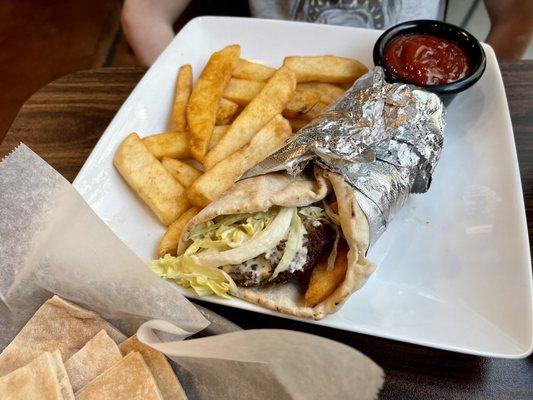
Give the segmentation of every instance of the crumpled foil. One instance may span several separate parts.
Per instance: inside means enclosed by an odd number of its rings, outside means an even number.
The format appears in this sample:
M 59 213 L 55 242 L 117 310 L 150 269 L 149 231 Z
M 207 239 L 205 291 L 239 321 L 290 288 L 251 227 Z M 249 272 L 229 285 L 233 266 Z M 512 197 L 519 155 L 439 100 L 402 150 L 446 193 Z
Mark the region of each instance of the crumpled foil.
M 323 113 L 303 128 L 278 151 L 244 174 L 243 178 L 284 170 L 294 176 L 302 172 L 309 162 L 331 171 L 339 173 L 355 189 L 358 202 L 369 222 L 371 244 L 375 242 L 384 231 L 396 212 L 402 207 L 410 193 L 424 193 L 429 189 L 432 174 L 440 157 L 443 143 L 444 111 L 442 102 L 437 95 L 403 84 L 386 82 L 382 68 L 376 67 L 360 79 L 338 100 Z

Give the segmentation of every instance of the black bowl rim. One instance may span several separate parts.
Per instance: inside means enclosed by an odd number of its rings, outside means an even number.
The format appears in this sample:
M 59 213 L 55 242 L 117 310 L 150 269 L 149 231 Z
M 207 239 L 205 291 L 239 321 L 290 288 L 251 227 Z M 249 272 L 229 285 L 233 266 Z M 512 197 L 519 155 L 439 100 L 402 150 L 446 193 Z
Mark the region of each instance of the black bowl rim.
M 373 51 L 373 56 L 374 64 L 383 68 L 388 76 L 396 82 L 404 83 L 412 85 L 440 94 L 452 94 L 465 90 L 470 87 L 478 81 L 484 73 L 486 66 L 486 55 L 479 41 L 471 34 L 465 30 L 455 25 L 436 20 L 429 20 L 422 19 L 406 21 L 393 26 L 382 33 L 375 43 Z M 393 72 L 386 63 L 383 53 L 387 44 L 392 40 L 408 31 L 415 34 L 418 27 L 421 31 L 430 26 L 440 26 L 440 28 L 446 28 L 448 31 L 457 33 L 457 37 L 466 36 L 469 41 L 474 44 L 476 49 L 479 53 L 479 60 L 473 63 L 477 67 L 472 70 L 470 74 L 456 81 L 440 85 L 423 85 L 417 84 L 402 78 Z M 419 33 L 430 33 L 438 37 L 440 32 L 426 32 Z

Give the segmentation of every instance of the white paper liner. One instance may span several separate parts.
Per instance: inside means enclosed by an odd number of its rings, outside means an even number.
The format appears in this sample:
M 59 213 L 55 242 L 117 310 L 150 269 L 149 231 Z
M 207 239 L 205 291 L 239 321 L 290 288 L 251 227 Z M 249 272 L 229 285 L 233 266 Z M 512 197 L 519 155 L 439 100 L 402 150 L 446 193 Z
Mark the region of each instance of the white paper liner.
M 0 348 L 4 347 L 42 303 L 54 293 L 94 310 L 110 321 L 126 334 L 132 334 L 142 322 L 153 318 L 167 320 L 179 326 L 187 332 L 184 337 L 204 329 L 210 323 L 179 291 L 175 284 L 159 279 L 95 214 L 75 189 L 60 175 L 27 147 L 21 145 L 0 163 L 0 298 L 5 312 L 0 315 Z
M 207 327 L 210 319 L 215 322 L 208 329 L 212 333 L 234 331 L 239 328 L 207 310 L 202 311 L 208 320 L 180 293 L 177 286 L 156 276 L 120 240 L 90 208 L 79 194 L 69 183 L 25 145 L 21 145 L 0 164 L 0 349 L 4 348 L 43 302 L 54 294 L 96 311 L 128 335 L 136 333 L 141 341 L 164 353 L 177 363 L 176 372 L 190 399 L 207 400 L 226 398 L 261 399 L 324 399 L 328 398 L 375 399 L 383 383 L 383 370 L 368 358 L 350 347 L 324 338 L 297 332 L 278 330 L 261 330 L 239 331 L 204 338 L 182 341 L 186 337 Z
M 181 331 L 165 321 L 152 320 L 142 325 L 137 334 L 139 340 L 164 353 L 181 366 L 178 372 L 181 382 L 186 385 L 189 398 L 202 399 L 286 399 L 318 400 L 329 399 L 376 399 L 384 380 L 383 370 L 367 357 L 350 347 L 328 339 L 300 332 L 275 329 L 264 329 L 241 331 L 204 338 L 175 342 L 161 342 L 155 334 L 154 330 L 171 334 L 181 335 Z

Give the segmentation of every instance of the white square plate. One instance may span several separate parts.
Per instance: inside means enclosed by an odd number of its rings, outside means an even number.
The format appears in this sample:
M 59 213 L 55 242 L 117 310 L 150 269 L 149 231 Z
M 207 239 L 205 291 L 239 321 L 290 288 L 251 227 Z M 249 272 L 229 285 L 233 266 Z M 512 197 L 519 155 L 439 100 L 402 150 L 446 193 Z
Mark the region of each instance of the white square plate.
M 524 357 L 532 352 L 532 300 L 530 252 L 521 185 L 512 128 L 504 89 L 497 61 L 491 47 L 485 46 L 487 65 L 485 74 L 475 86 L 455 99 L 447 111 L 444 149 L 429 193 L 412 197 L 367 256 L 380 266 L 364 287 L 353 295 L 337 313 L 315 323 L 332 327 L 460 352 L 497 357 Z M 356 58 L 371 67 L 373 45 L 380 31 L 292 22 L 237 18 L 202 17 L 193 20 L 184 27 L 139 83 L 115 116 L 80 172 L 74 184 L 93 209 L 124 242 L 144 261 L 149 261 L 165 229 L 136 197 L 112 166 L 113 154 L 124 137 L 134 130 L 143 136 L 165 130 L 172 103 L 177 67 L 190 62 L 196 77 L 212 52 L 232 43 L 240 43 L 243 57 L 278 67 L 286 55 L 311 55 L 332 54 Z M 204 300 L 269 314 L 276 314 L 240 300 L 226 301 L 212 298 Z

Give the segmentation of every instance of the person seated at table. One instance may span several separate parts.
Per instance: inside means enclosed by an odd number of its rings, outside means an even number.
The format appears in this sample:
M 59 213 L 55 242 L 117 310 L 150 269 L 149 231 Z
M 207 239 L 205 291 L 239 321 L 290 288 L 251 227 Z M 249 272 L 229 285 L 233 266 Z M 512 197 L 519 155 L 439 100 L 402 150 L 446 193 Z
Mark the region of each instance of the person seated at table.
M 380 29 L 384 29 L 404 21 L 416 19 L 443 19 L 448 0 L 270 0 L 249 0 L 251 14 L 255 17 L 292 20 Z M 173 24 L 189 4 L 191 0 L 124 0 L 121 16 L 121 22 L 126 37 L 138 59 L 144 65 L 150 66 L 174 37 Z M 533 0 L 484 0 L 491 22 L 491 28 L 486 40 L 494 49 L 499 59 L 521 58 L 530 43 L 533 32 Z

